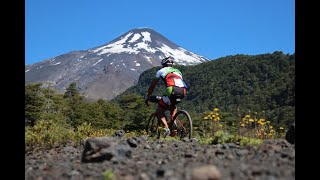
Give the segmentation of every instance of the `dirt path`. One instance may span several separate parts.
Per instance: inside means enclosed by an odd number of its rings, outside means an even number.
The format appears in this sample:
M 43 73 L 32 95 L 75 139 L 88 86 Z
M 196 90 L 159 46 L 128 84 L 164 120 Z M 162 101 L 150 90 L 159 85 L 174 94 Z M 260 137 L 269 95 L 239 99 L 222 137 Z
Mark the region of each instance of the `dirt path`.
M 121 153 L 101 162 L 91 162 L 85 163 L 81 161 L 84 149 L 84 145 L 76 148 L 69 145 L 48 150 L 36 150 L 26 153 L 25 162 L 25 179 L 30 180 L 73 179 L 71 180 L 104 180 L 103 173 L 111 169 L 114 175 L 118 179 L 139 179 L 143 180 L 154 179 L 186 180 L 193 179 L 207 179 L 209 177 L 226 180 L 232 179 L 237 180 L 260 179 L 270 180 L 274 179 L 289 180 L 295 179 L 295 147 L 284 140 L 277 140 L 267 141 L 259 146 L 253 146 L 241 147 L 232 143 L 220 145 L 202 145 L 195 141 L 187 142 L 168 141 L 162 142 L 149 142 L 145 136 L 132 139 L 122 138 L 114 140 L 115 143 L 123 143 L 120 147 L 121 152 L 127 152 L 121 155 Z

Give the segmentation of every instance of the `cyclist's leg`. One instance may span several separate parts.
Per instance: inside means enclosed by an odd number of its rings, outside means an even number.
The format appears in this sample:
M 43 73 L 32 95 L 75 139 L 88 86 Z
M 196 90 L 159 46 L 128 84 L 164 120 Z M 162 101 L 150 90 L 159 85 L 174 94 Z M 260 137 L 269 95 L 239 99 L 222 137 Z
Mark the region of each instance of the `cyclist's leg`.
M 177 108 L 176 104 L 179 102 L 176 102 L 176 98 L 178 98 L 183 99 L 186 94 L 186 90 L 185 88 L 175 87 L 171 87 L 171 89 L 166 92 L 171 94 L 169 96 L 172 104 L 170 110 L 171 120 L 177 112 Z
M 170 118 L 170 123 L 173 123 L 171 121 L 174 116 L 177 112 L 177 107 L 175 104 L 174 106 L 170 108 L 170 114 L 171 120 Z
M 164 107 L 163 107 L 162 103 L 163 105 L 163 100 L 161 99 L 159 103 L 158 107 L 156 111 L 156 113 L 158 120 L 160 120 L 164 126 L 164 128 L 168 128 L 168 126 L 165 116 L 164 111 L 165 113 L 166 108 Z
M 160 104 L 164 104 L 163 99 L 163 98 L 160 100 L 156 113 L 157 111 L 157 116 L 159 121 L 160 119 L 162 123 L 164 128 L 164 132 L 163 136 L 164 138 L 168 135 L 170 134 L 170 129 L 168 124 L 166 120 L 166 118 L 164 112 L 168 109 L 164 107 L 162 107 L 164 106 Z
M 173 104 L 170 98 L 171 94 L 173 90 L 173 88 L 174 87 L 170 86 L 168 87 L 167 87 L 163 96 L 160 102 L 158 103 L 161 105 L 167 110 L 170 110 L 170 114 L 171 112 L 171 111 Z

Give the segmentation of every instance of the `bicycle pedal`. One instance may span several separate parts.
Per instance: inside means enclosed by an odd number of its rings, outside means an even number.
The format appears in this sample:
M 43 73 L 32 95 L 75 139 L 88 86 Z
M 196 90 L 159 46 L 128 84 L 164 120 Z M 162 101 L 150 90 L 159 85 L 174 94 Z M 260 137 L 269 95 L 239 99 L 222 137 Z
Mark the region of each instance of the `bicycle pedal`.
M 167 135 L 171 134 L 169 127 L 168 129 L 164 128 L 165 132 L 164 132 L 163 137 L 164 139 Z
M 173 125 L 175 127 L 177 127 L 177 123 L 176 120 L 174 120 Z
M 173 137 L 174 136 L 177 134 L 177 130 L 173 130 L 171 134 L 169 135 Z

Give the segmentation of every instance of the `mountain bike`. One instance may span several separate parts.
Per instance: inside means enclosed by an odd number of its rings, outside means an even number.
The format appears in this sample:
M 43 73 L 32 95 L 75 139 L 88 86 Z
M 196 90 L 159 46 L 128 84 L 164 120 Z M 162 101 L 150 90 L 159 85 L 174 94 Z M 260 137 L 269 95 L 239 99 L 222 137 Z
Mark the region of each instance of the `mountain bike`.
M 165 116 L 170 130 L 170 136 L 175 138 L 179 138 L 181 140 L 186 137 L 191 138 L 192 138 L 193 129 L 192 120 L 189 114 L 186 110 L 179 109 L 179 107 L 175 104 L 170 108 L 177 107 L 177 112 L 172 118 L 171 114 L 169 118 L 170 120 L 169 122 L 167 116 Z M 162 125 L 161 120 L 157 118 L 156 113 L 157 112 L 153 112 L 150 116 L 145 128 L 148 136 L 152 137 L 156 137 L 158 139 L 160 138 L 161 132 L 163 129 Z M 152 96 L 147 100 L 150 102 L 158 103 L 162 97 L 160 96 Z M 180 99 L 176 99 L 177 102 L 181 101 Z

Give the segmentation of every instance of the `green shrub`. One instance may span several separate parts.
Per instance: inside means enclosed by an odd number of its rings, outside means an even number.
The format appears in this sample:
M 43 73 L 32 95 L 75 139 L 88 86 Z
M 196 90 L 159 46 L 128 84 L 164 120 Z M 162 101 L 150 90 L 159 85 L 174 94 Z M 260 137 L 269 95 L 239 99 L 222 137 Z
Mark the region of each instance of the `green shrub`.
M 104 178 L 104 180 L 114 180 L 115 178 L 115 174 L 113 170 L 111 169 L 107 169 L 109 170 L 104 171 L 102 174 Z
M 214 144 L 221 144 L 225 143 L 232 142 L 234 138 L 234 135 L 229 134 L 229 133 L 222 130 L 217 130 L 219 131 L 215 132 L 212 142 Z
M 196 139 L 199 139 L 199 143 L 203 145 L 204 144 L 212 144 L 213 138 L 214 137 L 201 137 Z
M 110 135 L 114 131 L 110 130 L 96 129 L 92 127 L 91 123 L 90 123 L 85 122 L 78 126 L 77 127 L 75 132 L 74 141 L 78 144 L 79 144 L 81 140 L 91 137 L 100 137 Z
M 241 146 L 252 145 L 260 145 L 263 141 L 264 140 L 254 138 L 242 137 L 240 139 L 240 144 Z
M 125 136 L 126 137 L 128 138 L 141 136 L 142 135 L 146 135 L 146 130 L 135 130 L 133 131 L 126 131 Z
M 74 133 L 71 128 L 67 124 L 62 121 L 52 120 L 40 120 L 36 122 L 35 126 L 31 127 L 27 127 L 25 133 L 25 142 L 26 146 L 32 148 L 38 146 L 48 148 L 52 147 L 55 144 L 65 144 L 68 142 L 72 141 L 73 137 L 74 137 Z
M 114 134 L 115 130 L 111 129 L 96 129 L 91 126 L 91 124 L 86 122 L 78 126 L 77 126 L 75 130 L 70 125 L 65 122 L 61 120 L 40 120 L 36 122 L 35 126 L 31 127 L 26 127 L 25 132 L 25 143 L 26 147 L 32 149 L 36 147 L 50 148 L 56 145 L 63 145 L 68 142 L 72 142 L 76 145 L 80 144 L 81 140 L 85 139 L 89 137 L 93 137 L 110 136 Z

